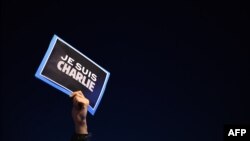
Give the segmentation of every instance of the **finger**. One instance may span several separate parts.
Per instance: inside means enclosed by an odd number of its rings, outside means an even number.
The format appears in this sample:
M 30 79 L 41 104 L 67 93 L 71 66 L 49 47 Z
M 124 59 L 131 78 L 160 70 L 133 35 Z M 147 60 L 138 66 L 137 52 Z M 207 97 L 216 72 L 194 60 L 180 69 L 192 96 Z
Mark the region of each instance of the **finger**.
M 75 98 L 79 99 L 82 98 L 80 99 L 85 99 L 87 98 L 82 95 L 82 94 L 75 92 L 71 94 L 70 97 L 73 101 Z
M 84 106 L 88 106 L 89 104 L 89 100 L 88 99 L 84 99 L 75 97 L 74 102 L 74 104 L 83 103 Z
M 84 97 L 85 97 L 82 91 L 78 90 L 80 91 L 76 91 L 76 93 Z
M 78 109 L 81 110 L 85 108 L 85 104 L 81 102 L 78 102 L 77 105 Z
M 71 97 L 72 96 L 75 94 L 79 94 L 83 95 L 83 94 L 81 90 L 77 90 L 79 91 L 75 91 L 71 93 Z
M 72 101 L 74 106 L 78 103 L 77 97 L 77 93 L 72 93 L 71 98 Z
M 89 100 L 87 98 L 83 98 L 82 96 L 77 95 L 73 97 L 73 102 L 74 106 L 78 106 L 83 107 L 81 106 L 87 107 L 89 104 Z
M 82 91 L 78 90 L 80 91 L 78 91 L 76 92 L 80 94 L 83 95 Z
M 74 92 L 81 95 L 83 95 L 82 91 L 79 90 L 77 91 Z
M 72 100 L 74 105 L 78 105 L 78 103 L 82 103 L 85 105 L 83 106 L 88 106 L 89 104 L 89 100 L 83 95 L 82 91 L 76 91 L 72 93 L 71 96 Z
M 81 110 L 85 108 L 85 104 L 84 103 L 75 101 L 73 105 L 74 109 Z
M 77 94 L 73 97 L 73 100 L 82 101 L 84 101 L 86 98 L 81 95 Z
M 70 96 L 72 98 L 76 96 L 77 95 L 83 97 L 85 96 L 79 91 L 75 91 L 77 92 L 73 92 Z
M 73 102 L 74 107 L 76 104 L 77 106 L 78 101 L 76 100 L 76 96 L 74 96 L 72 100 Z
M 72 98 L 77 94 L 74 92 L 70 94 L 70 98 Z
M 75 98 L 80 101 L 84 101 L 89 100 L 83 95 L 81 94 L 77 94 L 73 97 L 77 97 Z
M 82 102 L 84 103 L 84 98 L 78 95 L 75 95 L 73 98 L 73 102 L 77 103 Z

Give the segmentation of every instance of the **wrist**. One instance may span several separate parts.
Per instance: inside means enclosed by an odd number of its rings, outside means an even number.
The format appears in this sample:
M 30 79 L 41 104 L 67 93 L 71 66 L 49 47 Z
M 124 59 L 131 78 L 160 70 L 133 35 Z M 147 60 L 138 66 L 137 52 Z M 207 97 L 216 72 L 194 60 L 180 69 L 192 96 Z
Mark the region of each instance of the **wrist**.
M 88 134 L 88 131 L 87 124 L 85 121 L 83 124 L 83 122 L 80 124 L 76 124 L 75 127 L 75 133 L 78 134 Z

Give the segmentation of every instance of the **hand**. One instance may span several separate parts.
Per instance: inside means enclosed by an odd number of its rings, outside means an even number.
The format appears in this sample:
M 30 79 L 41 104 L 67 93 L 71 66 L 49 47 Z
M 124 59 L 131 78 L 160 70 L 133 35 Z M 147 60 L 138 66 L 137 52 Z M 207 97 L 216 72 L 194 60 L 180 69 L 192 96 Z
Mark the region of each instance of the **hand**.
M 81 91 L 75 91 L 77 92 L 73 92 L 71 96 L 73 100 L 72 117 L 74 121 L 75 127 L 75 132 L 78 134 L 88 134 L 87 125 L 86 116 L 87 118 L 87 109 L 89 104 L 89 100 L 85 97 Z

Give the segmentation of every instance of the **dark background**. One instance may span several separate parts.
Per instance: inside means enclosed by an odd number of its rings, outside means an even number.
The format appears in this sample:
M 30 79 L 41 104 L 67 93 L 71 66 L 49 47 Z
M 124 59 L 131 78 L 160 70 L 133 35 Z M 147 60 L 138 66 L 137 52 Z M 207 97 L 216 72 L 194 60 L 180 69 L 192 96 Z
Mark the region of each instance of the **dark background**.
M 93 141 L 149 141 L 153 140 L 180 141 L 184 140 L 193 141 L 223 141 L 223 124 L 245 124 L 250 122 L 249 101 L 249 40 L 248 36 L 249 16 L 247 12 L 247 5 L 238 0 L 233 2 L 227 1 L 178 1 L 162 3 L 159 8 L 149 3 L 150 8 L 142 5 L 131 8 L 123 8 L 123 4 L 109 8 L 93 8 L 84 3 L 52 1 L 25 1 L 3 0 L 1 4 L 1 141 L 8 141 L 68 141 L 74 130 L 71 114 L 71 101 L 66 95 L 39 80 L 33 77 L 46 51 L 53 34 L 56 34 L 109 71 L 111 75 L 102 101 L 94 117 L 89 114 L 88 121 L 89 129 L 94 135 Z

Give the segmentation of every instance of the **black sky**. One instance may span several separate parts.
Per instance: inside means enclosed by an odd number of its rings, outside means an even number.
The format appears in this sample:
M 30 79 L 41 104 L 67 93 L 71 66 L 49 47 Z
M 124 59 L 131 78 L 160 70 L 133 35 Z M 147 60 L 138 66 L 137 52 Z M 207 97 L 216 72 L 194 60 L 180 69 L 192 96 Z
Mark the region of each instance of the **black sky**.
M 93 140 L 100 141 L 104 140 L 117 141 L 161 140 L 223 141 L 223 124 L 245 124 L 250 122 L 249 101 L 249 49 L 248 36 L 249 17 L 246 5 L 240 1 L 231 2 L 193 1 L 182 1 L 168 2 L 160 7 L 148 8 L 123 8 L 119 7 L 107 8 L 90 8 L 83 3 L 51 1 L 24 1 L 4 0 L 1 5 L 1 140 L 14 141 L 18 140 L 25 141 L 48 141 L 53 140 L 68 141 L 74 130 L 71 118 L 71 106 L 70 99 L 65 95 L 34 77 L 36 71 L 46 51 L 52 36 L 56 34 L 109 71 L 111 75 L 102 101 L 94 117 L 89 115 L 89 129 L 93 134 Z

